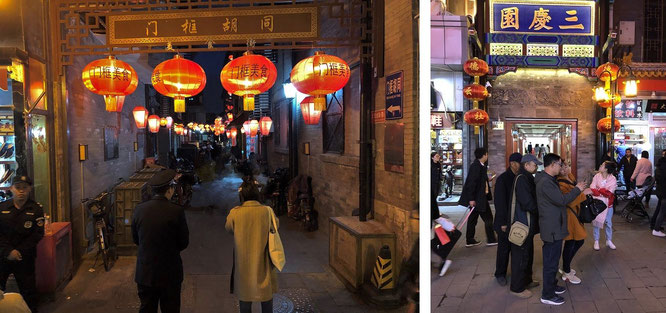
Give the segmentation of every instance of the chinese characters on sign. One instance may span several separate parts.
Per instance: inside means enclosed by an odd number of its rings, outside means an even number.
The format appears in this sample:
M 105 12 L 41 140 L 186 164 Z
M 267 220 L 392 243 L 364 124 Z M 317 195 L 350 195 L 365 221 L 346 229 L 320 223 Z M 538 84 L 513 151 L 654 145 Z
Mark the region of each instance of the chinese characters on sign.
M 89 74 L 90 78 L 107 78 L 115 80 L 127 81 L 131 80 L 132 73 L 126 69 L 122 68 L 106 66 L 96 66 L 98 67 L 93 67 L 89 70 Z
M 622 102 L 615 106 L 615 117 L 622 119 L 634 118 L 641 119 L 643 116 L 642 104 L 642 100 L 627 100 Z
M 268 68 L 263 64 L 260 68 L 258 64 L 245 64 L 241 66 L 235 66 L 231 68 L 231 78 L 236 79 L 243 80 L 247 78 L 267 78 L 268 74 Z
M 646 112 L 666 112 L 666 100 L 662 100 L 656 99 L 654 100 L 648 100 L 647 103 Z
M 212 40 L 218 43 L 226 41 L 244 41 L 248 38 L 259 39 L 287 39 L 318 38 L 318 7 L 302 7 L 267 8 L 257 9 L 228 9 L 172 13 L 170 12 L 160 13 L 124 15 L 108 15 L 107 41 L 111 44 L 116 44 L 184 42 L 200 41 L 205 42 Z
M 574 1 L 565 5 L 561 3 L 555 3 L 543 2 L 532 4 L 511 2 L 510 0 L 496 0 L 491 2 L 491 32 L 496 33 L 521 33 L 530 34 L 534 33 L 549 34 L 584 35 L 594 35 L 594 16 L 595 2 L 591 1 Z
M 386 90 L 385 92 L 386 96 L 385 103 L 386 107 L 386 111 L 385 115 L 387 120 L 400 119 L 403 117 L 403 105 L 402 101 L 403 89 L 403 71 L 400 71 L 386 76 Z
M 444 122 L 443 124 L 444 118 L 444 117 L 442 113 L 431 113 L 431 117 L 430 122 L 432 130 L 433 129 L 440 129 L 444 127 Z

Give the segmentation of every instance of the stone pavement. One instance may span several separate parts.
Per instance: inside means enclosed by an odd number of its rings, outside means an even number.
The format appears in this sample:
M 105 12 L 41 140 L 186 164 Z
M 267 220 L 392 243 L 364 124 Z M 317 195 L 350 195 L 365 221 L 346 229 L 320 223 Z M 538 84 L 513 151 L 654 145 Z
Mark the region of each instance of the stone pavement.
M 567 302 L 560 306 L 549 306 L 540 303 L 541 286 L 531 290 L 535 294 L 529 299 L 520 299 L 510 294 L 508 285 L 504 287 L 499 286 L 494 279 L 496 247 L 486 247 L 482 220 L 477 225 L 476 238 L 484 244 L 466 249 L 463 228 L 463 236 L 449 256 L 453 263 L 444 277 L 439 277 L 436 266 L 441 261 L 438 256 L 432 254 L 433 267 L 431 273 L 432 290 L 431 303 L 433 312 L 453 313 L 458 312 L 470 313 L 477 312 L 578 312 L 582 313 L 645 312 L 666 312 L 666 239 L 652 236 L 647 220 L 628 223 L 616 213 L 613 218 L 613 241 L 618 249 L 614 251 L 605 247 L 605 235 L 602 231 L 600 243 L 601 251 L 593 251 L 592 225 L 586 225 L 588 236 L 572 262 L 572 267 L 583 282 L 578 285 L 567 284 L 567 291 L 563 296 Z M 535 241 L 534 278 L 542 282 L 542 241 L 536 236 Z M 460 207 L 439 208 L 456 222 L 461 218 L 463 212 Z M 653 197 L 650 208 L 656 207 L 656 197 Z M 623 208 L 622 202 L 617 208 Z M 648 210 L 651 214 L 653 209 Z
M 235 174 L 227 173 L 226 177 L 194 187 L 195 191 L 192 206 L 186 213 L 190 232 L 190 245 L 182 254 L 185 274 L 182 290 L 182 313 L 238 312 L 237 300 L 229 291 L 232 257 L 233 237 L 225 231 L 224 227 L 228 211 L 239 203 L 237 192 L 241 179 Z M 348 291 L 328 266 L 328 235 L 321 230 L 309 233 L 302 230 L 301 224 L 281 215 L 280 220 L 280 231 L 285 249 L 287 262 L 283 272 L 278 274 L 279 291 L 274 296 L 274 312 L 286 313 L 293 312 L 346 312 L 379 312 L 374 308 L 365 304 L 359 296 Z M 42 304 L 40 308 L 41 313 L 127 313 L 138 311 L 139 301 L 133 280 L 136 257 L 120 257 L 110 272 L 105 272 L 99 264 L 94 272 L 88 272 L 93 260 L 88 259 L 80 266 L 72 281 L 57 295 L 55 301 Z M 261 312 L 256 303 L 252 311 Z M 403 307 L 392 312 L 405 312 Z

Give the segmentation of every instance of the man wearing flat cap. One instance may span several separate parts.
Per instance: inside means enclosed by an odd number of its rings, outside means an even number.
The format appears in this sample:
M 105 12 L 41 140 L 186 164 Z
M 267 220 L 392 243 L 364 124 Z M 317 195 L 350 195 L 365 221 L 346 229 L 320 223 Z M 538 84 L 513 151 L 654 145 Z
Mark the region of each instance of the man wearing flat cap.
M 507 282 L 506 278 L 510 252 L 510 243 L 508 238 L 509 226 L 511 224 L 509 220 L 511 215 L 510 212 L 512 200 L 513 188 L 514 179 L 519 172 L 521 167 L 521 161 L 522 155 L 516 152 L 510 155 L 509 160 L 509 166 L 506 171 L 498 177 L 495 186 L 494 195 L 495 213 L 494 228 L 498 236 L 498 242 L 495 277 L 497 281 L 501 286 L 505 286 Z
M 157 173 L 147 183 L 152 189 L 153 197 L 149 200 L 140 204 L 135 208 L 132 220 L 132 233 L 134 243 L 138 245 L 138 249 L 135 280 L 137 284 L 139 297 L 141 302 L 139 313 L 157 313 L 158 303 L 162 313 L 180 313 L 180 302 L 181 286 L 183 279 L 183 267 L 180 252 L 188 246 L 189 240 L 189 233 L 183 207 L 169 201 L 174 193 L 173 182 L 176 172 L 170 169 L 166 169 Z
M 0 203 L 0 289 L 5 290 L 7 280 L 10 274 L 14 274 L 20 293 L 26 301 L 32 312 L 36 312 L 36 303 L 35 294 L 36 289 L 35 270 L 36 246 L 44 235 L 44 226 L 45 220 L 42 205 L 29 198 L 32 190 L 32 180 L 26 176 L 15 176 L 12 181 L 11 190 L 13 198 Z

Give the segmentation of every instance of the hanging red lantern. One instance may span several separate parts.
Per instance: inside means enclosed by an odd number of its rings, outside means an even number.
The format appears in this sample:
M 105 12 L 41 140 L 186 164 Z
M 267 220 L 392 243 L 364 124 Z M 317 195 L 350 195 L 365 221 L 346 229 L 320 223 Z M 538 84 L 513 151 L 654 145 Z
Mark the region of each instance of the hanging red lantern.
M 173 118 L 169 116 L 167 116 L 166 119 L 166 127 L 167 129 L 171 129 L 171 128 L 173 124 Z
M 150 115 L 148 118 L 148 126 L 151 133 L 157 133 L 159 132 L 160 122 L 160 117 L 156 115 Z
M 225 132 L 227 138 L 231 138 L 231 130 L 229 129 L 228 128 Z
M 109 58 L 96 60 L 91 62 L 85 66 L 82 72 L 82 79 L 85 86 L 94 93 L 104 96 L 106 111 L 113 112 L 121 112 L 124 102 L 125 96 L 134 92 L 138 84 L 138 76 L 135 70 L 128 64 L 111 56 L 107 57 Z
M 338 57 L 324 54 L 322 51 L 317 51 L 314 56 L 309 57 L 297 63 L 292 70 L 290 76 L 291 82 L 298 92 L 314 96 L 314 103 L 317 110 L 322 111 L 326 111 L 326 99 L 325 95 L 333 93 L 342 88 L 347 84 L 351 74 L 349 66 L 345 61 Z
M 253 54 L 248 50 L 243 56 L 234 59 L 225 65 L 220 74 L 220 79 L 224 89 L 233 94 L 243 97 L 243 109 L 246 111 L 254 111 L 254 96 L 264 92 L 271 88 L 275 82 L 277 77 L 277 71 L 275 65 L 267 58 L 263 56 Z
M 229 121 L 233 121 L 234 117 L 233 113 L 227 113 L 227 120 Z
M 300 105 L 304 121 L 306 125 L 316 125 L 319 123 L 322 111 L 316 109 L 314 102 L 314 97 L 310 96 L 302 100 Z
M 206 76 L 204 70 L 196 63 L 192 61 L 184 59 L 178 54 L 173 57 L 175 58 L 160 63 L 154 70 L 151 79 L 152 84 L 156 91 L 166 96 L 174 98 L 174 111 L 178 113 L 185 112 L 185 98 L 193 96 L 201 92 L 204 88 L 206 84 Z
M 265 116 L 261 118 L 259 122 L 260 123 L 260 127 L 261 135 L 263 136 L 267 136 L 269 135 L 272 124 L 273 123 L 271 118 L 267 116 Z
M 174 127 L 174 132 L 178 135 L 182 135 L 183 133 L 183 126 L 179 124 L 176 124 Z
M 223 119 L 222 117 L 217 117 L 214 122 L 215 124 L 215 126 L 219 126 L 222 125 Z
M 250 131 L 250 121 L 245 121 L 242 126 L 242 133 L 249 133 Z
M 474 109 L 467 111 L 464 115 L 464 121 L 468 124 L 474 126 L 480 126 L 484 125 L 489 122 L 489 117 L 487 113 L 483 110 L 479 109 Z
M 618 65 L 608 62 L 606 63 L 601 65 L 597 68 L 595 73 L 598 78 L 602 81 L 607 81 L 610 77 L 611 81 L 612 81 L 616 80 L 618 75 L 619 69 Z
M 225 131 L 225 127 L 224 125 L 220 125 L 218 129 L 220 130 L 220 132 L 224 133 Z
M 160 120 L 160 126 L 162 127 L 166 127 L 167 123 L 167 121 L 165 117 L 161 117 Z
M 232 146 L 236 146 L 237 143 L 236 140 L 238 132 L 236 128 L 237 127 L 232 127 L 230 133 L 232 141 Z
M 142 129 L 146 127 L 148 115 L 149 114 L 148 110 L 144 107 L 140 106 L 138 106 L 133 109 L 133 114 L 137 128 Z
M 597 124 L 597 130 L 602 133 L 607 134 L 611 133 L 611 117 L 607 117 L 600 119 Z M 616 119 L 614 120 L 615 128 L 615 132 L 619 131 L 621 126 L 620 122 Z
M 611 107 L 611 103 L 610 98 L 609 100 L 597 102 L 600 107 L 605 108 L 609 108 Z M 621 97 L 619 94 L 615 94 L 613 97 L 613 104 L 617 105 L 618 104 L 621 102 Z
M 472 59 L 467 60 L 464 64 L 464 72 L 471 76 L 477 77 L 481 76 L 485 76 L 489 72 L 489 68 L 487 63 L 483 60 L 482 60 L 475 57 Z
M 251 137 L 253 137 L 257 135 L 259 130 L 259 122 L 256 120 L 251 120 L 249 123 L 249 133 Z
M 463 96 L 468 99 L 476 102 L 485 100 L 488 96 L 488 93 L 487 89 L 483 86 L 479 84 L 475 83 L 468 85 L 463 88 Z

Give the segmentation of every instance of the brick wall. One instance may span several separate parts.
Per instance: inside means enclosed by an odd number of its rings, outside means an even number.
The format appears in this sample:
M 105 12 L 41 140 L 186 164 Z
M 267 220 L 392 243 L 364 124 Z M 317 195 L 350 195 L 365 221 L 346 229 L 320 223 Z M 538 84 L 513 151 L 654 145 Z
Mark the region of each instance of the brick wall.
M 135 92 L 126 97 L 122 113 L 106 112 L 103 97 L 95 94 L 86 89 L 81 80 L 81 72 L 85 65 L 99 57 L 74 57 L 74 65 L 68 66 L 66 71 L 67 83 L 67 106 L 69 137 L 69 150 L 71 174 L 71 220 L 73 228 L 73 245 L 75 253 L 75 260 L 83 251 L 83 226 L 81 206 L 81 198 L 93 197 L 112 186 L 121 178 L 127 180 L 136 169 L 140 168 L 144 153 L 144 149 L 141 145 L 138 152 L 134 152 L 133 142 L 137 140 L 137 135 L 142 136 L 144 132 L 138 132 L 133 119 L 132 111 L 136 105 L 144 106 L 144 84 L 140 82 Z M 104 161 L 104 128 L 107 126 L 117 127 L 119 131 L 118 139 L 119 157 L 108 161 Z M 81 163 L 78 158 L 78 144 L 88 145 L 88 160 Z M 83 195 L 82 186 L 81 169 L 83 172 Z
M 503 120 L 508 117 L 559 119 L 557 118 L 577 119 L 578 140 L 577 145 L 577 169 L 578 175 L 585 175 L 595 168 L 596 134 L 596 104 L 592 99 L 593 94 L 592 90 L 593 84 L 588 79 L 577 74 L 553 74 L 555 70 L 529 70 L 516 73 L 509 73 L 498 77 L 490 83 L 494 86 L 491 90 L 492 96 L 489 100 L 489 115 L 492 120 Z M 489 167 L 498 174 L 506 171 L 506 138 L 504 130 L 489 130 Z

